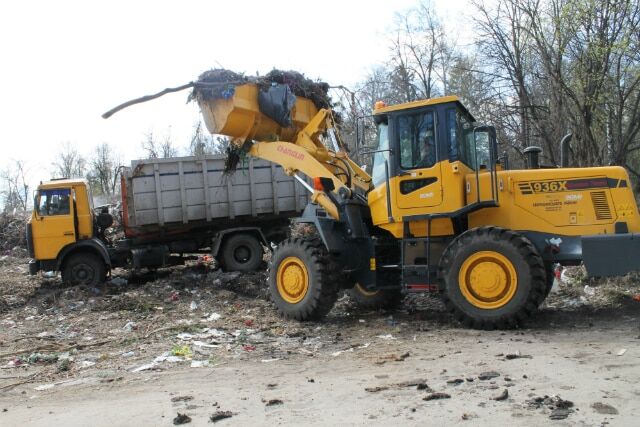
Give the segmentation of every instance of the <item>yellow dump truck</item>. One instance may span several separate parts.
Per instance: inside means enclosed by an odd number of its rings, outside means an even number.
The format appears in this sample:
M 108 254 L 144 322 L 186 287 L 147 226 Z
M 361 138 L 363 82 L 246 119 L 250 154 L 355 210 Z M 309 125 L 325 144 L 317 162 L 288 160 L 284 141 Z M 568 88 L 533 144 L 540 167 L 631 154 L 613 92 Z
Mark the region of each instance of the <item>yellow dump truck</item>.
M 95 285 L 103 281 L 112 268 L 119 267 L 132 269 L 155 268 L 182 262 L 182 254 L 210 254 L 226 269 L 232 271 L 250 271 L 262 268 L 264 249 L 286 238 L 290 218 L 299 215 L 306 205 L 308 197 L 303 186 L 285 174 L 282 168 L 263 160 L 251 159 L 240 165 L 233 175 L 225 174 L 225 156 L 208 155 L 199 157 L 136 160 L 122 170 L 121 189 L 122 201 L 118 219 L 124 234 L 122 238 L 106 238 L 105 231 L 112 226 L 114 219 L 108 210 L 94 206 L 89 183 L 82 179 L 55 180 L 42 183 L 37 188 L 32 216 L 27 226 L 27 240 L 31 258 L 30 271 L 61 271 L 64 281 L 69 284 Z

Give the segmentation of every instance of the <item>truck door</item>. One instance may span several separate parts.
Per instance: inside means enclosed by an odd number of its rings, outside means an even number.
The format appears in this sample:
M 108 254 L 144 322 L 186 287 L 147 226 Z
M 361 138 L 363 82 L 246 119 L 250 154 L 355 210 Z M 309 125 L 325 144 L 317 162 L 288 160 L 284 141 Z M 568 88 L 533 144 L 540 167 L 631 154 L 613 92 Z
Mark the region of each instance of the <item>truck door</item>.
M 415 208 L 436 206 L 442 204 L 442 188 L 440 162 L 438 162 L 435 117 L 435 111 L 423 111 L 418 113 L 407 114 L 398 116 L 397 120 L 396 129 L 399 147 L 399 175 L 396 179 L 396 186 L 397 204 L 399 208 Z
M 35 258 L 39 260 L 50 260 L 55 259 L 63 247 L 76 241 L 76 225 L 74 211 L 73 194 L 70 188 L 61 188 L 59 189 L 43 189 L 39 191 L 36 197 L 35 215 L 32 221 L 32 227 Z

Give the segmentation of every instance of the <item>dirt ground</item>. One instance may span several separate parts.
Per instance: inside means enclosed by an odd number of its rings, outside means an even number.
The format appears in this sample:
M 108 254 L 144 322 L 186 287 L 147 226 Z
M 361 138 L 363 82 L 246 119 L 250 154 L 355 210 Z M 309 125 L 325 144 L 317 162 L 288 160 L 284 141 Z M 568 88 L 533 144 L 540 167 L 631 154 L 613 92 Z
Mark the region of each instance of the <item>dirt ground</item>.
M 598 282 L 582 279 L 578 270 L 569 273 L 526 328 L 512 331 L 480 331 L 465 329 L 451 319 L 435 296 L 411 297 L 396 311 L 366 311 L 356 308 L 344 295 L 324 322 L 302 323 L 281 319 L 267 300 L 264 272 L 246 275 L 221 272 L 202 262 L 135 277 L 116 270 L 113 281 L 100 288 L 64 287 L 57 277 L 27 276 L 24 254 L 15 251 L 0 259 L 0 425 L 68 426 L 171 425 L 184 421 L 194 425 L 389 425 L 538 425 L 542 424 L 636 426 L 640 415 L 640 303 L 633 298 L 640 293 L 638 277 Z

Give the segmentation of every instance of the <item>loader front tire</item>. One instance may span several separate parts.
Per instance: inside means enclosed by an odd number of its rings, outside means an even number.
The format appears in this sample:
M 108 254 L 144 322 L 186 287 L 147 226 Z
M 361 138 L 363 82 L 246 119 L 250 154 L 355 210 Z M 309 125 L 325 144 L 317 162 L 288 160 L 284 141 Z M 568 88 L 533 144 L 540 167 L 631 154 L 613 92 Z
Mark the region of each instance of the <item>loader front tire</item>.
M 332 308 L 337 298 L 340 285 L 340 269 L 327 251 L 321 239 L 316 236 L 311 237 L 290 238 L 284 241 L 274 250 L 269 266 L 269 287 L 271 298 L 279 312 L 286 317 L 301 320 L 317 320 L 327 315 Z
M 456 238 L 447 248 L 442 256 L 439 269 L 444 302 L 449 312 L 466 326 L 478 329 L 505 329 L 518 327 L 537 310 L 544 299 L 547 286 L 547 274 L 543 261 L 535 247 L 527 238 L 516 232 L 496 227 L 483 227 L 469 230 Z

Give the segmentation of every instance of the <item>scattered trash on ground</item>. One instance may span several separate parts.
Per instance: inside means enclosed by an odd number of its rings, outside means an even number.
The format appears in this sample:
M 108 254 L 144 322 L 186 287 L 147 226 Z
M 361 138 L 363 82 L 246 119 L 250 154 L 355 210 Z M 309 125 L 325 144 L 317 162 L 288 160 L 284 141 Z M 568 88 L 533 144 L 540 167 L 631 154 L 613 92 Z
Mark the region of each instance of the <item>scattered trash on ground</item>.
M 600 414 L 611 415 L 618 415 L 619 413 L 617 409 L 611 405 L 599 402 L 594 402 L 591 406 L 596 412 Z
M 491 396 L 491 400 L 500 401 L 506 400 L 509 396 L 509 393 L 507 388 L 505 388 L 499 395 L 492 397 Z
M 423 398 L 424 401 L 447 399 L 451 398 L 451 397 L 448 393 L 438 392 L 433 392 L 435 393 L 431 393 L 424 397 Z
M 211 415 L 209 416 L 210 421 L 214 423 L 224 419 L 230 418 L 236 414 L 230 411 L 217 411 Z
M 269 406 L 282 405 L 284 402 L 280 399 L 274 399 L 264 400 L 263 398 L 263 402 L 265 403 L 265 406 Z
M 484 372 L 478 375 L 478 379 L 482 381 L 484 381 L 496 378 L 500 376 L 500 373 L 499 373 L 495 371 L 487 371 L 489 372 Z
M 176 417 L 172 420 L 174 425 L 179 425 L 186 424 L 191 422 L 191 417 L 187 416 L 189 415 L 183 414 L 178 412 Z
M 526 401 L 529 409 L 535 409 L 546 408 L 551 411 L 548 418 L 555 420 L 559 420 L 567 418 L 570 414 L 574 412 L 573 408 L 574 406 L 573 402 L 563 399 L 556 395 L 552 396 L 546 395 L 542 397 L 535 397 Z

